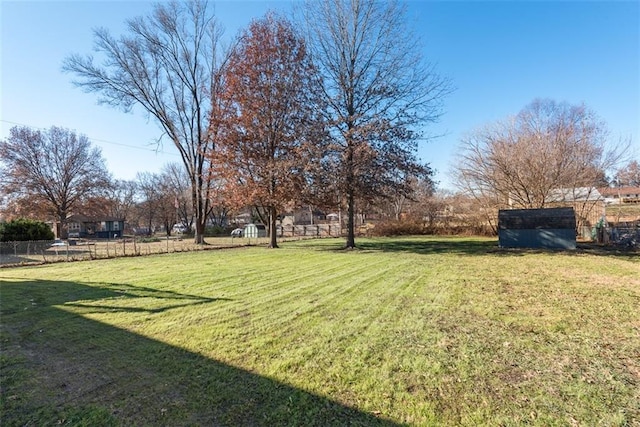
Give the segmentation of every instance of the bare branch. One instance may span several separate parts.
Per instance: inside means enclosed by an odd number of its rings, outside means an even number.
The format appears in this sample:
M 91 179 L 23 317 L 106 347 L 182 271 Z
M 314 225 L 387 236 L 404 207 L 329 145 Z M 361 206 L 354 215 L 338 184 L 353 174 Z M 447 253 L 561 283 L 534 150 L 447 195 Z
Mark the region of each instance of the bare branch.
M 206 1 L 193 0 L 183 3 L 173 2 L 157 4 L 150 15 L 129 20 L 127 34 L 115 40 L 106 29 L 94 30 L 95 49 L 104 60 L 97 66 L 92 56 L 71 55 L 64 61 L 63 70 L 77 76 L 73 83 L 87 92 L 98 93 L 100 102 L 129 111 L 136 105 L 140 107 L 156 120 L 166 136 L 172 141 L 179 153 L 191 183 L 192 202 L 196 217 L 196 242 L 202 243 L 205 222 L 210 208 L 210 196 L 211 184 L 208 178 L 209 165 L 208 155 L 213 149 L 218 136 L 210 121 L 211 115 L 223 85 L 219 77 L 227 57 L 219 49 L 222 32 L 215 20 L 209 13 Z
M 378 196 L 383 189 L 393 187 L 398 169 L 408 172 L 416 165 L 415 150 L 424 125 L 436 121 L 442 113 L 443 98 L 452 91 L 450 81 L 434 72 L 434 67 L 423 60 L 417 48 L 417 39 L 404 24 L 404 9 L 396 1 L 382 2 L 371 0 L 321 0 L 307 2 L 302 13 L 307 29 L 311 52 L 323 78 L 325 96 L 329 105 L 327 119 L 333 126 L 333 134 L 336 150 L 337 178 L 338 192 L 345 195 L 348 212 L 347 247 L 354 247 L 354 204 L 357 199 L 364 200 L 374 194 Z

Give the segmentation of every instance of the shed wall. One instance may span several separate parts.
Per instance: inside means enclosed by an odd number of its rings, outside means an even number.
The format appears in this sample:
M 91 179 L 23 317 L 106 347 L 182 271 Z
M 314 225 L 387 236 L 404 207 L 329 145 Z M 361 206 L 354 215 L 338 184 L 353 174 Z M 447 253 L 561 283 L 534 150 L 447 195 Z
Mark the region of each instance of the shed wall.
M 500 210 L 499 214 L 498 233 L 500 246 L 507 248 L 538 248 L 561 249 L 576 249 L 576 220 L 573 208 L 555 208 L 548 209 Z
M 536 248 L 559 249 L 576 249 L 576 235 L 574 229 L 519 229 L 515 230 L 499 230 L 499 243 L 500 247 L 509 248 Z

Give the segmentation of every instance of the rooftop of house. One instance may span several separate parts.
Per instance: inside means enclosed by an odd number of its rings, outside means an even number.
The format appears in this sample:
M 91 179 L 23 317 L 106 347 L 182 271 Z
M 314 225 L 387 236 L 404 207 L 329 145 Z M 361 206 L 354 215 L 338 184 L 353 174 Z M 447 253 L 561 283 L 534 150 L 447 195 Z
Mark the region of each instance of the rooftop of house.
M 89 223 L 90 222 L 94 223 L 97 222 L 109 222 L 123 221 L 122 218 L 111 217 L 107 216 L 91 217 L 79 214 L 74 214 L 67 217 L 67 222 Z
M 545 201 L 550 203 L 565 202 L 592 201 L 602 200 L 602 194 L 594 187 L 578 187 L 576 188 L 562 188 L 551 190 Z
M 598 189 L 602 196 L 607 197 L 611 197 L 615 198 L 620 197 L 640 197 L 640 187 L 635 187 L 627 186 L 625 187 L 604 187 Z

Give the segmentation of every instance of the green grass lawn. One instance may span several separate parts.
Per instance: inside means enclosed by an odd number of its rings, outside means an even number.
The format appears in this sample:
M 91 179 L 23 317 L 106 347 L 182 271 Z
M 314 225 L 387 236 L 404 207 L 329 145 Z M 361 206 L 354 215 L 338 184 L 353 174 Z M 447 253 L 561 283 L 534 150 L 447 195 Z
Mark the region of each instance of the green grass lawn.
M 278 251 L 257 247 L 0 269 L 1 425 L 168 425 L 318 425 L 527 425 L 640 426 L 640 257 L 636 254 L 589 252 L 501 251 L 495 240 L 464 238 L 404 238 L 400 239 L 361 239 L 359 250 L 341 251 L 342 240 L 287 242 Z

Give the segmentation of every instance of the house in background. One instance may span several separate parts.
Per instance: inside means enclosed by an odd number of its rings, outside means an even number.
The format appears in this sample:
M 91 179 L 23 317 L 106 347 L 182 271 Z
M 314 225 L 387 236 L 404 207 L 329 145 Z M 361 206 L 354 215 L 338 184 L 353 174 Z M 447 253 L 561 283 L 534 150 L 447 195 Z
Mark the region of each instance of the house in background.
M 245 211 L 238 214 L 232 218 L 232 223 L 237 225 L 239 226 L 243 226 L 247 224 L 252 223 L 253 219 L 251 213 Z
M 594 187 L 577 187 L 573 188 L 562 188 L 551 190 L 545 201 L 545 206 L 551 208 L 571 207 L 575 210 L 576 224 L 576 232 L 583 238 L 588 240 L 592 238 L 593 234 L 593 229 L 602 218 L 604 214 L 605 200 L 602 194 Z
M 594 187 L 577 187 L 573 188 L 560 188 L 551 190 L 545 199 L 545 203 L 550 204 L 577 203 L 575 202 L 601 202 L 604 200 L 602 194 Z
M 317 209 L 316 210 L 308 206 L 305 207 L 297 208 L 282 215 L 281 226 L 295 225 L 310 225 L 314 224 L 325 223 L 331 220 L 325 213 Z
M 97 217 L 93 218 L 76 214 L 68 217 L 62 230 L 63 236 L 56 236 L 56 238 L 113 238 L 122 236 L 124 228 L 124 219 L 109 217 Z M 56 224 L 54 223 L 52 228 L 55 234 Z
M 600 188 L 599 191 L 602 195 L 607 205 L 627 204 L 640 203 L 640 187 L 630 187 L 608 187 Z

